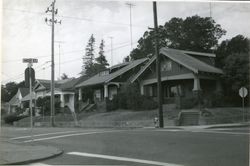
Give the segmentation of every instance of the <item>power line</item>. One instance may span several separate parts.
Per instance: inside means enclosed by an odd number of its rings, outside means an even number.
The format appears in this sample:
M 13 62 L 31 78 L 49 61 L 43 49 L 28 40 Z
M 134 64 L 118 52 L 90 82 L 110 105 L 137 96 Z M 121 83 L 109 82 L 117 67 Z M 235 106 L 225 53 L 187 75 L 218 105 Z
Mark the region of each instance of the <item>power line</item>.
M 74 50 L 66 52 L 60 53 L 60 55 L 64 55 L 69 54 L 76 52 L 81 52 L 86 50 L 84 49 L 80 49 L 78 50 Z M 10 60 L 2 61 L 2 63 L 7 63 L 18 62 L 22 62 L 22 58 L 18 58 L 20 59 L 14 59 Z M 43 56 L 37 56 L 33 58 L 46 58 L 52 56 L 50 55 L 45 55 Z M 123 47 L 124 44 L 131 43 L 127 41 L 128 42 L 117 43 L 119 44 L 112 44 L 115 45 L 122 45 Z M 59 53 L 55 53 L 55 55 L 59 55 Z M 109 46 L 111 45 L 106 45 Z M 135 44 L 134 42 L 133 44 Z
M 76 61 L 80 61 L 78 60 L 82 59 L 82 57 L 80 58 L 78 58 L 70 60 L 65 61 L 60 63 L 60 64 L 64 64 L 71 63 Z M 131 43 L 127 44 L 111 49 L 113 50 L 117 50 L 121 48 L 123 48 L 131 45 L 129 44 Z M 8 79 L 7 80 L 10 81 L 14 78 L 19 77 L 25 74 L 23 73 L 21 73 L 15 76 L 11 77 Z M 48 61 L 44 63 L 39 66 L 38 66 L 35 68 L 33 69 L 38 69 L 42 67 L 43 69 L 44 67 L 44 65 L 49 64 L 47 63 L 51 61 Z M 106 52 L 110 52 L 112 50 L 110 49 L 108 50 L 104 51 Z M 48 66 L 46 67 L 51 67 L 51 64 Z M 4 80 L 5 83 L 7 81 L 5 80 Z M 136 42 L 132 43 L 135 44 L 135 43 Z M 82 49 L 81 51 L 83 51 Z M 56 64 L 58 64 L 57 62 Z M 40 71 L 39 69 L 38 71 Z
M 14 76 L 9 77 L 8 79 L 5 80 L 3 80 L 3 82 L 8 82 L 12 80 L 16 80 L 24 76 L 24 73 L 21 73 Z M 36 67 L 36 68 L 34 68 L 35 70 L 39 69 L 40 67 L 42 67 L 48 63 L 45 63 L 41 65 Z M 50 65 L 46 67 L 50 67 Z M 7 76 L 6 74 L 2 73 Z M 39 70 L 38 70 L 39 71 Z M 37 72 L 37 71 L 36 71 Z
M 98 24 L 103 23 L 116 25 L 125 26 L 130 26 L 130 24 L 129 24 L 118 22 L 109 21 L 97 20 L 87 18 L 79 17 L 67 16 L 61 15 L 56 16 L 58 17 L 68 19 L 78 20 L 80 21 L 84 21 L 96 23 Z M 26 13 L 37 14 L 41 15 L 45 15 L 44 13 L 31 11 L 26 10 L 18 9 L 2 8 L 5 10 L 14 11 Z M 133 25 L 134 27 L 138 27 L 145 28 L 145 26 L 141 25 Z

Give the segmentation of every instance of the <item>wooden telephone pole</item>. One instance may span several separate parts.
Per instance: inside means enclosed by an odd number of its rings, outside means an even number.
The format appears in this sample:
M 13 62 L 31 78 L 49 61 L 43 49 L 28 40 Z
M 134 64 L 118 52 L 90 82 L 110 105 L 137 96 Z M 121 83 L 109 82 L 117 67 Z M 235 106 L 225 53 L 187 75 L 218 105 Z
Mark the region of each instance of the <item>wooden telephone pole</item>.
M 156 67 L 157 79 L 158 95 L 158 109 L 159 123 L 159 127 L 162 128 L 164 127 L 163 111 L 162 104 L 162 99 L 161 82 L 161 78 L 160 57 L 159 52 L 158 29 L 157 12 L 157 8 L 156 1 L 154 1 L 153 4 L 154 21 L 155 40 L 155 46 L 156 62 Z
M 51 22 L 52 31 L 51 38 L 51 126 L 55 126 L 55 110 L 54 93 L 55 86 L 54 79 L 54 65 L 55 67 L 54 60 L 54 24 L 56 23 L 60 23 L 61 25 L 61 21 L 57 21 L 55 18 L 55 14 L 57 14 L 58 10 L 57 8 L 55 11 L 55 4 L 56 0 L 53 0 L 52 4 L 47 8 L 46 13 L 49 12 L 53 13 L 52 14 L 52 18 L 48 20 L 49 19 L 45 18 L 45 22 Z

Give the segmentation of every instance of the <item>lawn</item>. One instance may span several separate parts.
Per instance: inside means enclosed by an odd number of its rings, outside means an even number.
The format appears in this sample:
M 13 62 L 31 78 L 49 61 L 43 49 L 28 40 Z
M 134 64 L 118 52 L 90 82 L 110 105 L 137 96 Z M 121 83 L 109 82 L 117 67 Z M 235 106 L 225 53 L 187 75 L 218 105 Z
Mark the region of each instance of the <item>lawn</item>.
M 125 110 L 116 110 L 118 111 L 106 112 L 86 112 L 78 113 L 77 116 L 78 125 L 85 127 L 154 127 L 153 119 L 158 116 L 158 110 L 137 111 Z M 211 114 L 207 115 L 203 114 L 200 119 L 200 124 L 211 124 L 232 123 L 243 122 L 243 116 L 242 108 L 236 107 L 230 107 L 226 108 L 224 107 L 222 108 L 209 108 L 205 109 Z M 179 111 L 173 107 L 168 107 L 170 108 L 163 107 L 164 117 L 164 122 L 165 126 L 174 126 L 174 121 L 178 116 Z M 69 113 L 65 114 L 57 114 L 55 117 L 55 122 L 60 126 L 74 126 L 75 124 L 72 114 Z M 34 120 L 35 123 L 47 123 L 47 125 L 50 125 L 50 116 L 43 117 L 35 117 Z M 30 118 L 28 117 L 23 119 L 18 122 L 19 124 L 30 125 Z M 246 108 L 246 114 L 248 119 L 250 119 L 250 112 L 249 108 Z M 192 110 L 197 110 L 196 108 Z

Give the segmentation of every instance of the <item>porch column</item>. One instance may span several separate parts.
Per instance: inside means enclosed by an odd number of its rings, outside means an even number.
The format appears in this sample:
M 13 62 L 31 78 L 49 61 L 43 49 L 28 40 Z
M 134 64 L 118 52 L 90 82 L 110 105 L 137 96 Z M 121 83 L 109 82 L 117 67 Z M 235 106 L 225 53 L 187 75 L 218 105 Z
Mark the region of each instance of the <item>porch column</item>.
M 104 87 L 104 98 L 108 98 L 108 85 L 105 84 Z
M 140 84 L 140 89 L 141 95 L 144 95 L 144 85 L 142 84 Z
M 65 105 L 64 94 L 60 94 L 60 102 L 61 100 L 60 106 L 63 108 Z
M 201 93 L 200 80 L 196 74 L 194 76 L 194 80 L 193 91 L 195 96 L 197 97 L 199 109 L 201 112 Z
M 200 91 L 201 90 L 200 85 L 200 80 L 197 75 L 194 75 L 194 80 L 193 91 Z
M 78 96 L 78 100 L 81 101 L 82 99 L 82 92 L 80 87 L 79 89 L 78 92 L 79 90 Z

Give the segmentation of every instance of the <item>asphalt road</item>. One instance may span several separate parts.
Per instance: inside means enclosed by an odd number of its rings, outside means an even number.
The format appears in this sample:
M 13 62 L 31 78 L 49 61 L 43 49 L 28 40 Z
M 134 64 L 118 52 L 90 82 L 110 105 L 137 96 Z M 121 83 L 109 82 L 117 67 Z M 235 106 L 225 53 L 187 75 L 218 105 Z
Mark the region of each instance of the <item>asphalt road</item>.
M 64 154 L 58 157 L 39 162 L 40 164 L 55 165 L 114 165 L 150 165 L 203 166 L 248 166 L 249 156 L 249 132 L 248 128 L 217 129 L 209 130 L 191 130 L 189 131 L 183 130 L 151 129 L 118 130 L 108 129 L 50 129 L 42 128 L 33 130 L 34 135 L 42 133 L 46 135 L 35 136 L 33 142 L 29 142 L 31 141 L 30 137 L 18 138 L 17 137 L 29 134 L 29 130 L 25 131 L 20 129 L 15 132 L 9 132 L 8 134 L 10 139 L 16 138 L 15 141 L 24 142 L 31 144 L 50 145 L 64 149 Z

